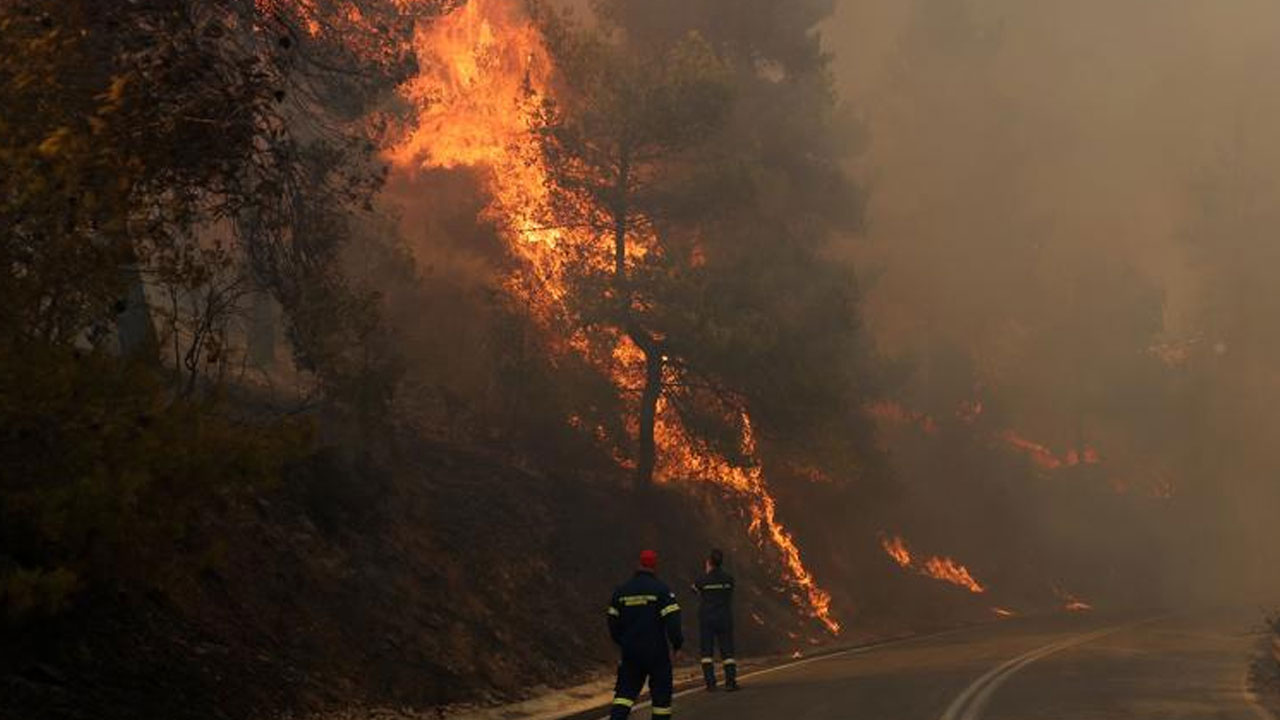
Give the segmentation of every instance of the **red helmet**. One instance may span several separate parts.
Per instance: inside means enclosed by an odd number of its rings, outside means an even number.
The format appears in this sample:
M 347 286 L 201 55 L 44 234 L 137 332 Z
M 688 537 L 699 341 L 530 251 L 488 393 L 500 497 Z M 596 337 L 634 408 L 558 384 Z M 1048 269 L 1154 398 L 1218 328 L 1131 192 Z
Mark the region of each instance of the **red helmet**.
M 642 551 L 639 556 L 639 563 L 641 568 L 649 570 L 655 570 L 658 562 L 658 555 L 656 551 L 647 549 Z

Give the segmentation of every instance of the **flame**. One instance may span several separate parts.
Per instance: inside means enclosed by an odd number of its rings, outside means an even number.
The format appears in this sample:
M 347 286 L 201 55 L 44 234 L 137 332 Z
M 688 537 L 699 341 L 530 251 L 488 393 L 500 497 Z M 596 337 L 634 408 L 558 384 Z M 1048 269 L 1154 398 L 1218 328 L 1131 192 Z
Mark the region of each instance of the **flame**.
M 1048 447 L 1028 439 L 1010 428 L 995 435 L 1005 445 L 1028 455 L 1037 466 L 1045 470 L 1055 470 L 1082 465 L 1096 465 L 1101 463 L 1101 456 L 1097 449 L 1088 445 L 1078 449 L 1070 449 L 1061 457 Z M 890 401 L 880 401 L 866 406 L 867 413 L 883 423 L 893 425 L 914 425 L 929 436 L 938 433 L 938 424 L 934 417 L 926 413 L 909 410 L 898 403 Z M 984 403 L 980 400 L 963 401 L 955 412 L 956 418 L 965 425 L 974 425 L 984 412 Z
M 838 634 L 842 626 L 830 614 L 831 597 L 817 582 L 805 565 L 792 535 L 778 519 L 776 501 L 768 489 L 763 471 L 757 462 L 747 467 L 736 466 L 711 453 L 699 450 L 700 446 L 689 437 L 665 401 L 660 401 L 655 435 L 662 458 L 659 470 L 661 480 L 669 481 L 690 477 L 708 478 L 731 489 L 748 498 L 751 515 L 750 533 L 760 541 L 769 543 L 781 557 L 785 576 L 797 592 L 797 598 L 808 607 L 810 616 L 822 623 L 833 634 Z M 741 419 L 740 450 L 744 458 L 755 458 L 756 446 L 750 418 L 744 414 Z
M 949 557 L 931 556 L 922 563 L 917 561 L 911 553 L 904 539 L 900 536 L 888 536 L 882 534 L 880 540 L 883 549 L 897 564 L 905 569 L 914 569 L 919 574 L 964 588 L 972 593 L 979 594 L 986 592 L 986 588 L 974 578 L 968 568 Z
M 397 171 L 410 175 L 422 169 L 466 169 L 476 174 L 492 198 L 483 216 L 497 228 L 521 267 L 504 280 L 506 289 L 527 302 L 535 318 L 544 321 L 552 338 L 564 334 L 550 328 L 561 313 L 570 263 L 592 262 L 608 268 L 611 247 L 588 230 L 560 228 L 553 221 L 550 172 L 532 141 L 537 109 L 553 95 L 555 65 L 540 33 L 525 12 L 523 4 L 506 0 L 471 0 L 450 13 L 418 28 L 415 38 L 420 73 L 405 89 L 405 99 L 418 109 L 416 123 L 385 155 Z M 777 517 L 777 507 L 759 464 L 749 416 L 741 416 L 740 450 L 750 467 L 739 467 L 708 451 L 692 439 L 666 401 L 660 399 L 655 434 L 659 456 L 658 480 L 693 479 L 716 482 L 746 497 L 751 513 L 750 532 L 761 545 L 769 544 L 781 558 L 783 573 L 799 602 L 834 635 L 841 626 L 830 614 L 831 596 L 819 586 L 803 562 L 794 538 Z M 594 357 L 584 336 L 559 337 L 565 351 L 587 356 L 609 375 L 628 398 L 642 383 L 644 358 L 640 349 L 618 331 L 609 357 Z M 638 423 L 634 407 L 626 423 L 634 436 Z M 639 242 L 634 252 L 643 254 L 645 242 Z
M 393 166 L 407 173 L 426 168 L 469 169 L 478 173 L 492 199 L 483 218 L 497 226 L 524 270 L 507 278 L 507 288 L 526 300 L 537 315 L 546 316 L 565 295 L 566 246 L 571 243 L 592 243 L 592 238 L 547 226 L 550 205 L 549 172 L 531 141 L 537 108 L 547 95 L 553 73 L 553 62 L 540 34 L 522 10 L 522 4 L 503 0 L 471 0 L 447 15 L 418 28 L 415 39 L 420 73 L 403 89 L 405 99 L 420 109 L 413 128 L 386 154 Z
M 962 587 L 976 594 L 985 593 L 985 588 L 978 581 L 974 579 L 967 568 L 950 558 L 933 556 L 926 561 L 923 571 L 927 576 Z
M 908 568 L 912 565 L 912 557 L 903 539 L 896 536 L 892 538 L 882 536 L 881 540 L 882 546 L 887 554 L 898 563 L 901 567 Z

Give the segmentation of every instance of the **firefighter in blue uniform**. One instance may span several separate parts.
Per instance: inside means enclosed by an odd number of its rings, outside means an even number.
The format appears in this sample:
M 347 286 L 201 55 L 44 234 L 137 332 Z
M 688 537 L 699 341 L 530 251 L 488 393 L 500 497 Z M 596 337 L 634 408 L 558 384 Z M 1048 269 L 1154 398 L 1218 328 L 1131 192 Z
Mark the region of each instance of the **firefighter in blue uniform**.
M 647 678 L 652 702 L 652 716 L 663 719 L 671 717 L 673 688 L 672 654 L 679 654 L 683 641 L 679 606 L 673 592 L 656 577 L 657 552 L 645 549 L 640 555 L 640 566 L 634 576 L 615 590 L 607 610 L 609 631 L 614 642 L 620 647 L 621 655 L 611 712 L 611 720 L 623 720 L 627 718 Z
M 718 644 L 722 660 L 726 689 L 733 692 L 738 689 L 734 651 L 732 604 L 734 578 L 723 569 L 723 552 L 717 549 L 712 549 L 705 563 L 705 573 L 693 586 L 700 598 L 699 619 L 701 661 L 706 689 L 713 692 L 716 688 L 716 678 L 714 664 L 714 651 Z

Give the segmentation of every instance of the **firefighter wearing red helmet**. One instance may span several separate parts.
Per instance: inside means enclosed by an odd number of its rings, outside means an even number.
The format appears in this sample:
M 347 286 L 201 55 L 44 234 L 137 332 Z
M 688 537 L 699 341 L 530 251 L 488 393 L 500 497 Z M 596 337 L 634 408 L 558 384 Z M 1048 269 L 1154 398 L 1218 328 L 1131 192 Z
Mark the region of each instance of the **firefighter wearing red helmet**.
M 652 716 L 662 719 L 671 717 L 673 688 L 672 654 L 679 653 L 683 643 L 679 606 L 674 593 L 655 575 L 658 557 L 654 550 L 645 550 L 640 553 L 639 567 L 632 578 L 615 589 L 607 610 L 609 633 L 620 649 L 621 655 L 611 712 L 611 720 L 624 720 L 629 714 L 647 679 L 652 703 Z

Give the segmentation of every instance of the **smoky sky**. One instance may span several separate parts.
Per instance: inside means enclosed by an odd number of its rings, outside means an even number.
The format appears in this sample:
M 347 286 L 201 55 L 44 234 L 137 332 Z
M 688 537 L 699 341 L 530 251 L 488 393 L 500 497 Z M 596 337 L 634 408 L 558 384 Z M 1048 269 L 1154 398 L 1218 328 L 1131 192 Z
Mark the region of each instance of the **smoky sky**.
M 1082 548 L 1079 562 L 1103 567 L 1109 550 L 1140 534 L 1160 549 L 1148 560 L 1171 596 L 1256 595 L 1268 586 L 1280 549 L 1280 331 L 1280 241 L 1280 4 L 1259 0 L 837 0 L 833 16 L 813 30 L 822 36 L 852 153 L 847 163 L 866 211 L 861 232 L 838 240 L 835 258 L 849 261 L 864 294 L 860 310 L 881 355 L 907 369 L 893 397 L 910 411 L 946 418 L 981 400 L 990 439 L 1008 430 L 1065 458 L 1069 451 L 1096 447 L 1107 486 L 1133 506 L 1119 513 L 1105 494 L 1072 493 L 1068 475 L 1047 478 L 1064 486 L 1021 496 L 1022 529 Z M 901 482 L 916 484 L 912 502 L 903 515 L 946 517 L 961 486 L 936 463 L 900 461 Z M 962 539 L 973 518 L 955 518 L 934 540 L 990 562 L 1012 538 L 985 547 Z M 589 0 L 555 0 L 589 19 Z M 440 266 L 451 266 L 453 254 L 436 252 Z
M 911 359 L 916 369 L 905 395 L 923 406 L 938 400 L 923 389 L 941 347 L 972 362 L 972 392 L 1004 407 L 1009 425 L 1058 449 L 1083 441 L 1101 446 L 1116 481 L 1137 493 L 1172 489 L 1168 551 L 1199 571 L 1239 577 L 1267 575 L 1277 542 L 1280 472 L 1274 447 L 1280 419 L 1280 291 L 1273 279 L 1280 264 L 1280 6 L 1260 0 L 843 0 L 822 32 L 843 102 L 860 118 L 864 149 L 850 167 L 869 191 L 865 233 L 849 242 L 865 280 L 867 319 L 885 353 Z
M 1280 114 L 1280 84 L 1275 73 L 1280 12 L 1273 4 L 1243 0 L 1214 3 L 1129 0 L 1038 2 L 939 0 L 844 0 L 825 32 L 844 100 L 856 107 L 866 122 L 870 144 L 859 169 L 873 190 L 868 239 L 888 271 L 876 299 L 919 322 L 930 315 L 969 338 L 1002 316 L 1008 288 L 1034 282 L 1032 291 L 1051 295 L 1053 279 L 1100 262 L 1127 262 L 1168 292 L 1165 321 L 1171 333 L 1198 331 L 1195 271 L 1180 236 L 1196 210 L 1192 196 L 1197 176 L 1225 161 L 1265 162 L 1276 153 L 1275 121 Z M 910 331 L 885 322 L 886 337 Z

